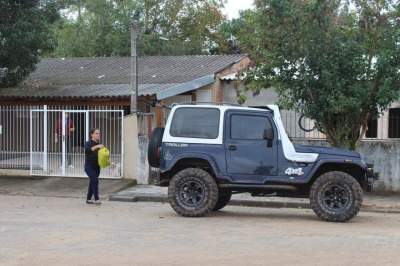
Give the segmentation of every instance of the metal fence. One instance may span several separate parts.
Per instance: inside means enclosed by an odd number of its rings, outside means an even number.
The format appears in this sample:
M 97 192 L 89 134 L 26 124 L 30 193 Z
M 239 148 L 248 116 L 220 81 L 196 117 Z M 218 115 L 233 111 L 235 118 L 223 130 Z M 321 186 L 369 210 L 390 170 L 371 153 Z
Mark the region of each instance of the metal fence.
M 380 117 L 372 119 L 368 122 L 368 129 L 364 137 L 363 141 L 387 141 L 400 140 L 400 108 L 390 108 L 388 111 L 383 113 Z M 293 139 L 310 140 L 325 140 L 326 138 L 324 134 L 315 129 L 314 121 L 307 118 L 303 118 L 299 121 L 301 115 L 293 111 L 282 110 L 281 115 L 285 128 L 289 137 Z M 300 128 L 299 122 L 302 126 Z
M 33 108 L 38 109 L 42 108 L 39 106 L 0 106 L 0 169 L 17 169 L 28 170 L 30 167 L 30 145 L 29 141 L 30 117 L 30 110 Z
M 303 117 L 301 120 L 301 115 L 294 111 L 285 110 L 281 110 L 281 117 L 287 133 L 290 138 L 295 139 L 304 139 L 308 140 L 312 139 L 317 140 L 325 140 L 325 135 L 317 130 L 311 130 L 315 128 L 314 121 L 310 119 Z M 302 130 L 305 129 L 306 131 Z
M 71 106 L 0 106 L 0 168 L 13 169 L 30 169 L 31 175 L 72 176 L 86 176 L 84 172 L 84 143 L 89 137 L 89 129 L 94 128 L 99 128 L 102 134 L 101 141 L 110 151 L 111 166 L 102 171 L 101 177 L 121 177 L 123 169 L 123 116 L 124 112 L 122 107 L 105 106 L 97 107 Z

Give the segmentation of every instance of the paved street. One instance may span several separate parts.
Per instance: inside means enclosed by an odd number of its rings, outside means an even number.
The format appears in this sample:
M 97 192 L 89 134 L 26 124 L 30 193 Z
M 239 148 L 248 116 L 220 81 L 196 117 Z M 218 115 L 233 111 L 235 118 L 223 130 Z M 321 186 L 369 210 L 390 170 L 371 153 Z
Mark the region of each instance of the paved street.
M 277 265 L 397 265 L 400 258 L 400 215 L 364 212 L 349 223 L 343 224 L 326 223 L 318 220 L 310 210 L 234 207 L 230 206 L 220 212 L 204 218 L 184 218 L 177 216 L 167 204 L 138 202 L 134 203 L 113 202 L 105 201 L 102 206 L 90 206 L 83 204 L 82 199 L 68 198 L 0 195 L 0 265 Z

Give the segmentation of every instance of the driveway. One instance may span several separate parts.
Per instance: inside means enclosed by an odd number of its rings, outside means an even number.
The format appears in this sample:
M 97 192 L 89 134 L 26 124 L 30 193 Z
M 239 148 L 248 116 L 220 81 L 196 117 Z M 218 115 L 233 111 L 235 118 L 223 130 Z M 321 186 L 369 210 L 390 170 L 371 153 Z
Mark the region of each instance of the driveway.
M 14 195 L 35 196 L 67 197 L 86 197 L 88 186 L 88 178 L 58 177 L 8 177 L 0 176 L 0 194 Z M 121 179 L 100 179 L 99 186 L 100 196 L 105 199 L 111 194 L 133 185 L 135 184 L 135 180 Z
M 0 195 L 0 265 L 398 265 L 400 258 L 400 215 L 363 212 L 349 223 L 341 224 L 323 222 L 318 219 L 311 210 L 258 208 L 229 206 L 221 211 L 204 218 L 184 218 L 176 215 L 168 204 L 145 202 L 129 203 L 105 201 L 101 206 L 86 205 L 81 198 L 44 197 Z

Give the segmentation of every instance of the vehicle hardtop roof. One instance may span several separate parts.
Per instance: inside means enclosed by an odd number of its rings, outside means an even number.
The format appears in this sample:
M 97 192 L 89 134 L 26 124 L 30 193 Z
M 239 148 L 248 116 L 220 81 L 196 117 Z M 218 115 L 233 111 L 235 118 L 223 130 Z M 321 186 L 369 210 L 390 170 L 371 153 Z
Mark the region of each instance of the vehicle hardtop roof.
M 181 103 L 176 103 L 172 104 L 171 108 L 178 107 L 192 107 L 194 106 L 203 108 L 212 107 L 219 107 L 221 110 L 223 106 L 223 109 L 230 109 L 249 110 L 268 111 L 273 113 L 273 109 L 272 111 L 268 106 L 245 106 L 238 104 L 222 102 L 221 103 L 209 102 L 185 102 Z

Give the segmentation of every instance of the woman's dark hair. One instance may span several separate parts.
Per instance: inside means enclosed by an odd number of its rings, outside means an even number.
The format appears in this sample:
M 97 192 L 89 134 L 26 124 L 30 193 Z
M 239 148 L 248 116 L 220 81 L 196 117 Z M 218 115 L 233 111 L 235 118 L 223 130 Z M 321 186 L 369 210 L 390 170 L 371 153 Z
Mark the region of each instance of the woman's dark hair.
M 97 128 L 93 128 L 89 131 L 90 135 L 89 133 L 90 137 L 91 137 L 96 130 L 100 130 Z

